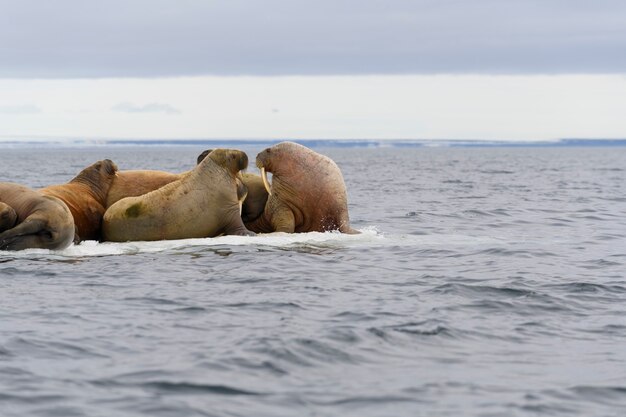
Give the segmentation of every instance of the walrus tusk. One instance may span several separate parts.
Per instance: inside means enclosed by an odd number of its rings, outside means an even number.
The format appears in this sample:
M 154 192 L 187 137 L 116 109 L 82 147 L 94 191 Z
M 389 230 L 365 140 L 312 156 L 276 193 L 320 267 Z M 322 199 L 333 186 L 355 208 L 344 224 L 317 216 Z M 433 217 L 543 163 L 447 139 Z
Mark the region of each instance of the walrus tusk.
M 243 198 L 241 201 L 240 199 L 238 206 L 239 204 L 239 208 L 240 216 L 242 215 L 243 202 Z
M 265 189 L 271 197 L 271 190 L 268 181 L 266 172 L 264 167 L 261 167 L 261 175 Z

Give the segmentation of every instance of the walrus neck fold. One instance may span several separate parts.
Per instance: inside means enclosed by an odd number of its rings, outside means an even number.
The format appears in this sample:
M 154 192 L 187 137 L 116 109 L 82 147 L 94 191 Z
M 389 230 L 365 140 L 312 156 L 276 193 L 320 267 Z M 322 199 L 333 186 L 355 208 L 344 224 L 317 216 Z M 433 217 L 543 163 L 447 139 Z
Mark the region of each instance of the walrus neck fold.
M 246 228 L 256 233 L 270 233 L 274 231 L 269 218 L 263 212 L 260 216 L 253 220 L 245 223 Z
M 91 178 L 84 178 L 86 177 L 78 178 L 78 177 L 70 181 L 70 183 L 80 184 L 87 187 L 98 202 L 104 206 L 106 202 L 108 191 L 109 186 L 105 189 L 101 188 L 101 183 Z
M 80 172 L 77 176 L 70 180 L 70 183 L 85 185 L 100 204 L 105 205 L 106 203 L 107 197 L 112 181 L 103 181 L 103 175 L 112 179 L 116 174 L 117 170 L 117 166 L 110 160 L 105 160 L 89 167 Z M 101 171 L 101 163 L 108 164 L 103 167 L 104 172 Z

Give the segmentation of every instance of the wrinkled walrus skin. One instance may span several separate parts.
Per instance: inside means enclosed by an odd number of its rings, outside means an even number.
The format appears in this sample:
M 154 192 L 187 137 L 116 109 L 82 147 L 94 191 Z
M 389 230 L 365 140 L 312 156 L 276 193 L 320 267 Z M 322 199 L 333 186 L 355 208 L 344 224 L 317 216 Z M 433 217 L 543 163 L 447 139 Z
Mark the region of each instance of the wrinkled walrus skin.
M 16 215 L 16 225 L 0 233 L 0 250 L 18 250 L 36 248 L 58 250 L 66 248 L 72 243 L 75 233 L 74 221 L 70 210 L 63 201 L 55 197 L 45 196 L 32 189 L 15 183 L 3 182 L 0 186 L 0 200 L 3 204 L 4 210 L 7 211 L 5 206 L 10 207 Z
M 112 183 L 107 196 L 105 207 L 108 208 L 123 198 L 139 196 L 148 193 L 177 180 L 181 179 L 186 173 L 179 174 L 162 171 L 152 170 L 120 170 L 117 174 Z
M 108 241 L 152 241 L 156 240 L 213 237 L 223 234 L 254 235 L 246 229 L 240 216 L 240 205 L 245 197 L 245 189 L 239 179 L 241 170 L 247 167 L 248 159 L 245 153 L 236 150 L 216 149 L 187 175 L 156 190 L 140 196 L 124 198 L 115 203 L 106 211 L 103 222 L 103 238 Z
M 249 229 L 257 233 L 284 232 L 288 233 L 338 231 L 351 234 L 360 233 L 350 227 L 348 208 L 347 192 L 340 169 L 333 160 L 306 147 L 292 142 L 282 142 L 264 150 L 257 155 L 256 163 L 269 187 L 265 172 L 272 172 L 272 183 L 269 190 L 270 194 L 263 213 L 257 220 L 246 224 Z
M 269 195 L 264 186 L 261 176 L 243 171 L 241 180 L 247 189 L 247 195 L 243 203 L 241 217 L 245 224 L 252 222 L 261 216 L 263 212 Z M 197 163 L 199 163 L 213 150 L 209 149 L 202 152 L 197 158 Z
M 69 182 L 65 184 L 49 186 L 39 190 L 42 194 L 59 198 L 66 203 L 73 216 L 77 235 L 76 242 L 83 240 L 101 240 L 102 219 L 106 209 L 106 199 L 111 185 L 116 175 L 117 167 L 111 160 L 105 159 L 88 166 Z
M 164 171 L 150 170 L 122 170 L 117 172 L 110 189 L 107 198 L 106 206 L 107 208 L 123 198 L 143 195 L 170 183 L 180 179 L 189 174 L 189 171 L 178 174 Z M 247 195 L 243 203 L 241 217 L 245 224 L 258 218 L 263 212 L 268 196 L 260 176 L 253 173 L 241 172 L 241 180 L 247 189 Z M 204 150 L 197 158 L 198 165 L 213 150 Z

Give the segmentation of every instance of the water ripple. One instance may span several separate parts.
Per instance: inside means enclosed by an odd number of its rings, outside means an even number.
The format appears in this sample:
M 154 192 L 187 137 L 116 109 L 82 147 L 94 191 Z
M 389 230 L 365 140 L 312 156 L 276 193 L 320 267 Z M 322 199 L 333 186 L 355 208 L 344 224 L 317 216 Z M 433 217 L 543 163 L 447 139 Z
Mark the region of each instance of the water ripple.
M 626 416 L 624 375 L 626 331 L 624 319 L 626 249 L 626 180 L 626 148 L 609 149 L 330 149 L 326 150 L 341 166 L 349 193 L 350 219 L 361 235 L 330 233 L 276 234 L 151 242 L 103 243 L 87 241 L 60 251 L 34 250 L 0 253 L 0 413 L 1 417 L 138 416 L 395 416 Z M 79 167 L 109 156 L 123 169 L 150 168 L 182 172 L 192 166 L 199 149 L 188 147 L 121 149 L 114 147 L 56 151 L 51 159 L 49 148 L 0 152 L 0 169 L 33 186 L 67 182 Z M 261 150 L 250 144 L 251 157 Z
M 626 401 L 626 386 L 576 386 L 571 388 L 572 392 L 586 399 L 601 400 L 617 400 Z
M 517 288 L 505 287 L 499 287 L 480 285 L 470 285 L 454 283 L 447 283 L 435 287 L 428 292 L 443 294 L 453 294 L 473 297 L 474 296 L 486 296 L 486 295 L 511 298 L 526 297 L 536 295 L 535 291 Z
M 135 385 L 137 386 L 157 391 L 162 394 L 216 394 L 232 396 L 242 395 L 249 396 L 266 395 L 262 393 L 245 390 L 225 385 L 197 384 L 184 382 L 154 381 Z
M 328 363 L 337 363 L 335 362 L 351 363 L 355 364 L 360 362 L 363 360 L 359 356 L 334 347 L 327 343 L 320 340 L 305 338 L 295 339 L 295 350 L 305 357 Z

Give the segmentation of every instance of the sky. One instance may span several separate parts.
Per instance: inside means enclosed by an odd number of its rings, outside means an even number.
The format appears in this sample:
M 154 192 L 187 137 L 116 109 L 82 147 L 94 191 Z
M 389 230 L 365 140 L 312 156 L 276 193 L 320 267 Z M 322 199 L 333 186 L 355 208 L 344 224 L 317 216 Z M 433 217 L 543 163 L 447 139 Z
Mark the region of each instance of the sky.
M 211 139 L 216 138 L 466 139 L 535 140 L 566 138 L 626 138 L 626 119 L 626 2 L 602 0 L 320 0 L 312 1 L 290 0 L 147 0 L 88 2 L 81 0 L 57 0 L 53 2 L 0 0 L 0 141 L 45 138 Z

